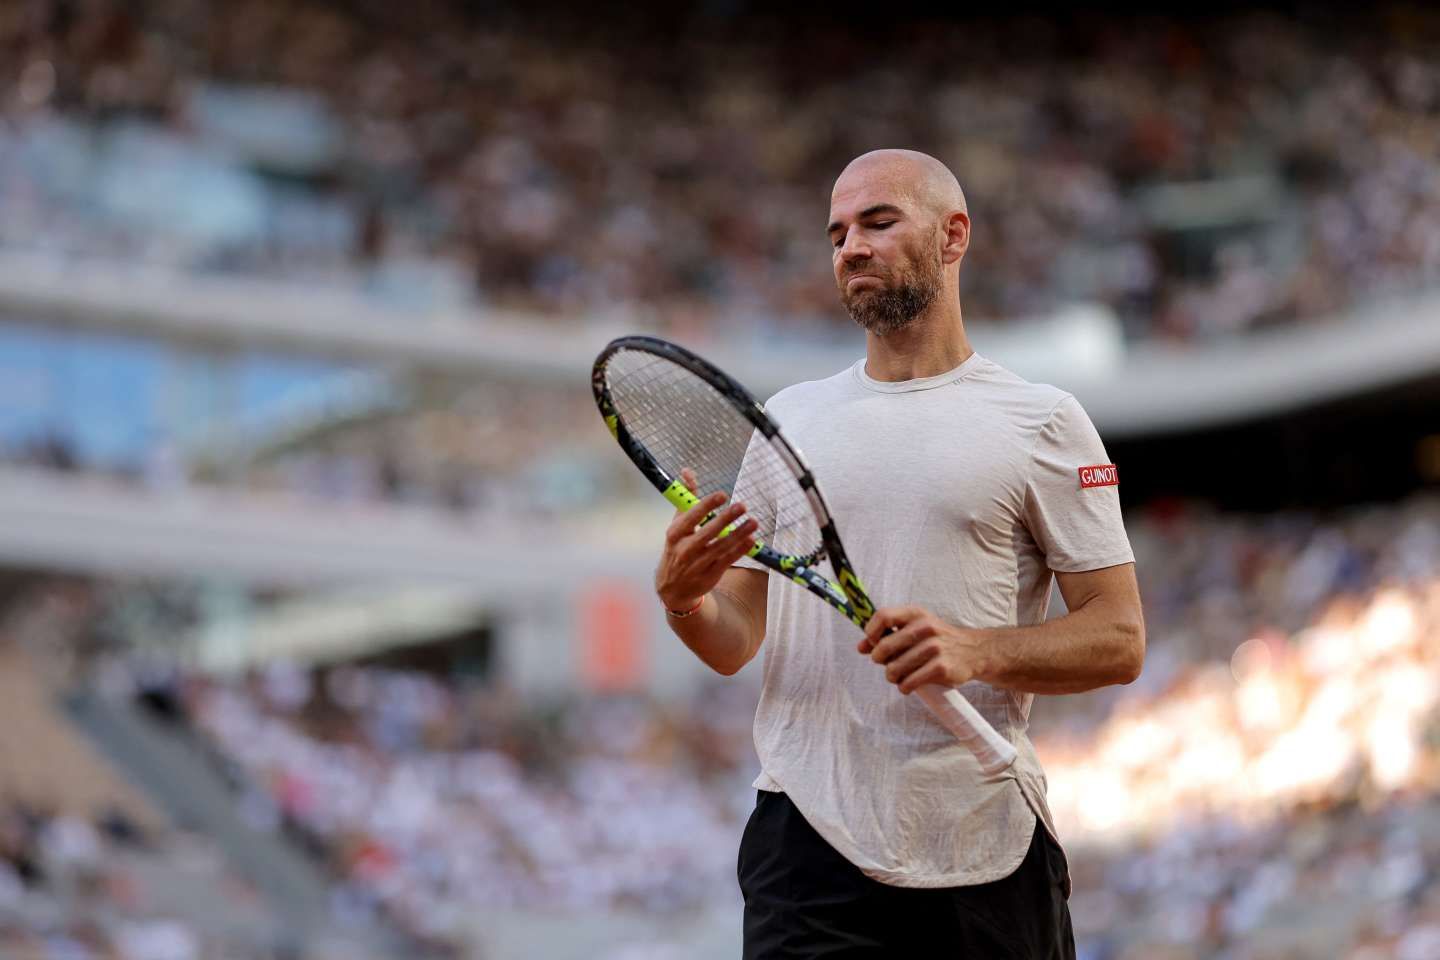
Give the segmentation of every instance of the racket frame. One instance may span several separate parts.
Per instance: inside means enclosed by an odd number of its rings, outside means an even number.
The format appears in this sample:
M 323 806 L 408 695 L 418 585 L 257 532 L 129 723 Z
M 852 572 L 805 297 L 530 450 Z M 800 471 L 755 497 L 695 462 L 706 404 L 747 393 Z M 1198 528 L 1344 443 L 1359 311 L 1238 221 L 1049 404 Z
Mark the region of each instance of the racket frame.
M 592 372 L 592 389 L 598 407 L 612 436 L 651 484 L 679 510 L 691 509 L 700 499 L 677 477 L 671 476 L 639 441 L 631 436 L 611 397 L 605 371 L 612 356 L 627 349 L 653 354 L 673 363 L 702 380 L 734 406 L 765 438 L 791 471 L 809 501 L 818 523 L 822 547 L 806 557 L 780 553 L 758 538 L 747 556 L 814 592 L 863 630 L 876 608 L 849 561 L 831 515 L 810 470 L 797 449 L 792 446 L 758 400 L 738 382 L 706 360 L 677 345 L 658 338 L 638 335 L 618 338 L 610 342 L 595 361 Z M 816 568 L 820 559 L 828 557 L 838 584 Z M 736 524 L 730 525 L 719 536 L 728 536 Z

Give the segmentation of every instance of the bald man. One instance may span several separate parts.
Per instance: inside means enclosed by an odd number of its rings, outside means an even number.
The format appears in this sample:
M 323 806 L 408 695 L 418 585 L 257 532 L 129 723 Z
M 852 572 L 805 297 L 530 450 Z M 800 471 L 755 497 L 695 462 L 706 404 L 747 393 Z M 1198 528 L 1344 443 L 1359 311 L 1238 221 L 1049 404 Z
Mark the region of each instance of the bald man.
M 1073 958 L 1068 868 L 1047 808 L 1043 773 L 1026 733 L 1033 695 L 1080 692 L 1137 678 L 1144 658 L 1144 629 L 1131 549 L 1121 519 L 1117 475 L 1092 424 L 1073 396 L 1052 386 L 1029 383 L 972 350 L 962 320 L 958 278 L 972 230 L 964 195 L 953 174 L 933 156 L 887 149 L 851 161 L 834 185 L 827 233 L 840 300 L 866 335 L 866 357 L 833 377 L 785 388 L 766 407 L 808 458 L 864 581 L 881 607 L 858 644 L 848 620 L 745 559 L 733 561 L 742 544 L 693 535 L 701 515 L 719 505 L 708 500 L 672 522 L 655 583 L 673 631 L 706 663 L 727 676 L 742 668 L 768 640 L 754 737 L 761 764 L 756 805 L 742 839 L 737 874 L 745 901 L 744 956 L 749 959 L 939 956 L 979 960 Z M 910 693 L 926 683 L 956 687 L 1019 751 L 1013 768 L 992 778 Z M 1045 622 L 1053 582 L 1058 582 L 1069 613 Z M 744 503 L 724 508 L 720 523 L 742 520 Z M 746 541 L 766 533 L 747 518 L 740 530 Z

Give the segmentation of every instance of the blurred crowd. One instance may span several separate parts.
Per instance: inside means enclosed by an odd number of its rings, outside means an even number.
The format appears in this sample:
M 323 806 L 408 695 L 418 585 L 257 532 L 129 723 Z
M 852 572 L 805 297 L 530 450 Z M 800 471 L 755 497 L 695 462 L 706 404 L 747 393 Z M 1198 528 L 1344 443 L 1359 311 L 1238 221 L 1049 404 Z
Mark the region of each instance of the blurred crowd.
M 424 673 L 348 666 L 319 674 L 278 664 L 238 685 L 193 678 L 186 684 L 185 701 L 196 722 L 260 784 L 276 823 L 291 823 L 327 849 L 339 876 L 337 910 L 368 912 L 380 908 L 409 930 L 431 938 L 463 940 L 475 907 L 544 909 L 633 908 L 660 913 L 700 907 L 733 884 L 734 827 L 748 814 L 752 691 L 717 684 L 680 710 L 638 700 L 590 701 L 551 717 L 530 715 L 515 697 L 490 689 L 468 689 Z
M 1032 728 L 1075 879 L 1074 913 L 1083 958 L 1097 960 L 1432 957 L 1440 930 L 1440 585 L 1440 499 L 1421 497 L 1326 515 L 1297 511 L 1252 516 L 1221 514 L 1193 504 L 1158 504 L 1130 516 L 1151 645 L 1145 673 L 1135 684 L 1079 697 L 1040 698 Z M 388 923 L 426 944 L 464 943 L 476 935 L 475 905 L 542 912 L 629 910 L 665 917 L 738 904 L 733 874 L 736 843 L 752 803 L 754 678 L 711 681 L 680 702 L 621 695 L 540 703 L 492 681 L 381 661 L 314 667 L 279 662 L 231 679 L 166 668 L 160 650 L 130 662 L 135 681 L 113 683 L 114 647 L 96 627 L 89 632 L 96 687 L 188 720 L 234 771 L 235 803 L 252 827 L 284 835 L 320 856 L 334 878 L 330 908 L 341 927 Z M 133 830 L 14 807 L 0 818 L 0 944 L 37 957 L 210 957 L 210 933 L 157 912 L 147 888 L 194 843 L 183 836 L 138 838 Z M 100 594 L 75 587 L 71 630 L 108 621 Z M 169 616 L 184 624 L 193 613 L 176 593 Z M 256 896 L 236 886 L 237 906 Z
M 1391 585 L 1422 581 L 1440 570 L 1440 500 L 1420 494 L 1401 503 L 1369 505 L 1325 513 L 1295 509 L 1256 514 L 1224 512 L 1198 501 L 1159 501 L 1126 513 L 1126 528 L 1134 550 L 1149 634 L 1157 640 L 1149 649 L 1143 676 L 1134 686 L 1101 690 L 1081 698 L 1045 700 L 1045 711 L 1064 718 L 1068 726 L 1090 730 L 1084 718 L 1138 692 L 1159 693 L 1195 664 L 1228 662 L 1241 641 L 1262 636 L 1297 635 L 1327 616 L 1336 597 L 1347 603 Z
M 103 811 L 93 820 L 12 801 L 0 808 L 0 957 L 16 960 L 302 960 L 299 952 L 274 951 L 249 937 L 202 930 L 165 910 L 176 887 L 213 887 L 242 921 L 259 900 L 256 892 L 233 875 L 213 847 L 204 838 L 177 831 L 157 838 L 148 835 L 118 811 Z
M 1096 943 L 1096 958 L 1333 956 L 1427 958 L 1440 948 L 1440 657 L 1440 577 L 1333 600 L 1310 626 L 1296 634 L 1268 631 L 1239 643 L 1229 662 L 1201 664 L 1182 670 L 1159 694 L 1127 703 L 1085 741 L 1059 736 L 1042 743 L 1050 800 L 1063 835 L 1100 844 L 1096 852 L 1078 855 L 1077 927 Z
M 673 329 L 813 337 L 845 329 L 821 239 L 830 182 L 850 157 L 880 145 L 925 148 L 953 166 L 967 190 L 975 229 L 962 284 L 969 314 L 991 320 L 1038 316 L 1074 300 L 1108 304 L 1133 336 L 1194 340 L 1268 324 L 1331 317 L 1359 300 L 1408 291 L 1440 280 L 1440 17 L 1410 6 L 1191 20 L 1092 16 L 863 22 L 739 10 L 565 12 L 440 1 L 396 6 L 366 2 L 29 0 L 0 7 L 0 244 L 76 256 L 137 257 L 190 270 L 237 272 L 342 284 L 418 309 L 480 303 L 566 318 L 623 314 Z
M 1440 939 L 1440 565 L 1440 501 L 1422 499 L 1328 518 L 1275 515 L 1267 522 L 1170 507 L 1131 520 L 1147 609 L 1150 644 L 1146 675 L 1132 687 L 1038 703 L 1034 736 L 1049 777 L 1049 796 L 1075 871 L 1075 920 L 1087 960 L 1345 958 L 1428 958 Z M 354 666 L 316 671 L 278 663 L 239 682 L 191 678 L 184 698 L 197 723 L 262 784 L 279 817 L 303 825 L 332 850 L 350 909 L 386 908 L 430 936 L 458 930 L 468 902 L 562 909 L 633 907 L 670 912 L 734 896 L 734 848 L 751 804 L 753 686 L 718 680 L 681 705 L 612 697 L 540 713 L 512 693 L 423 673 Z

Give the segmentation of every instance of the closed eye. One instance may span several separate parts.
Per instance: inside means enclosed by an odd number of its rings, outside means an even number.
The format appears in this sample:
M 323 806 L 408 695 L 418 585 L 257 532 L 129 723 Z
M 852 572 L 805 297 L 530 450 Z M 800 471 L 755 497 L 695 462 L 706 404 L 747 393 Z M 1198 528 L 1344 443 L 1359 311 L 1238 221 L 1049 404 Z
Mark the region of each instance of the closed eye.
M 873 223 L 868 225 L 870 229 L 881 230 L 887 229 L 898 221 L 892 220 L 887 220 Z M 845 233 L 840 233 L 833 236 L 832 242 L 832 246 L 838 249 L 844 243 Z

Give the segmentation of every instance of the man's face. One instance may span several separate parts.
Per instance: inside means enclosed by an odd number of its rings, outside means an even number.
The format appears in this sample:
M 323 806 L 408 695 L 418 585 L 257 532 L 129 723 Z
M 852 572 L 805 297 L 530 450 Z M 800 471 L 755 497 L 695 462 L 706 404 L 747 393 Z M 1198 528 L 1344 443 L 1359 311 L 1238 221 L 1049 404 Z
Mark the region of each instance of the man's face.
M 918 215 L 916 205 L 900 192 L 885 184 L 859 183 L 851 186 L 843 178 L 833 193 L 828 234 L 833 250 L 833 269 L 842 302 L 856 323 L 880 337 L 907 327 L 937 297 L 941 284 L 941 239 L 937 225 Z

